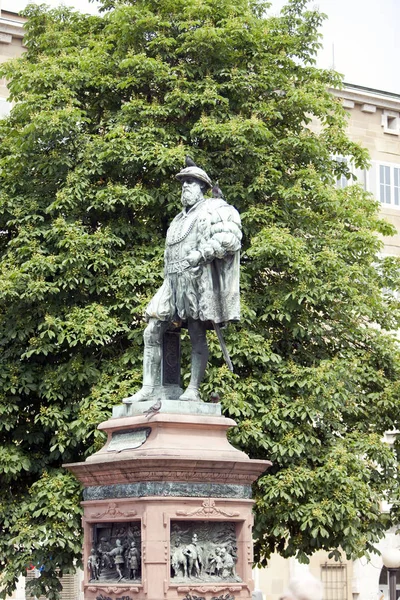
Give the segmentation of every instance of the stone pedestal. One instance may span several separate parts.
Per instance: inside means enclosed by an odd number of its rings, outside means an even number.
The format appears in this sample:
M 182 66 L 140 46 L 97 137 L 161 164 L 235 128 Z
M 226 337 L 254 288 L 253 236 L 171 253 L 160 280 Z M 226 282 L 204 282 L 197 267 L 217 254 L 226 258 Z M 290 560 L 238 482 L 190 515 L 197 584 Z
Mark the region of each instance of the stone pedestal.
M 163 401 L 161 411 L 146 416 L 147 403 L 115 407 L 113 418 L 98 427 L 109 435 L 105 447 L 82 463 L 66 465 L 84 485 L 84 600 L 228 600 L 251 599 L 253 561 L 251 483 L 271 465 L 268 461 L 251 460 L 228 442 L 225 432 L 236 423 L 220 415 L 220 405 L 171 401 Z

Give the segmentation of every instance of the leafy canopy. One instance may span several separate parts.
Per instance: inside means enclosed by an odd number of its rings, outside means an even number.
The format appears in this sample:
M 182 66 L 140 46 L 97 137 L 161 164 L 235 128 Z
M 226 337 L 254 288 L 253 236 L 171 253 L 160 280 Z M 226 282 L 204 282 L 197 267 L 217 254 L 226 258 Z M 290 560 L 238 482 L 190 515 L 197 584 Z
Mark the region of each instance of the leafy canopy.
M 96 425 L 108 417 L 112 406 L 137 389 L 141 380 L 143 309 L 161 281 L 164 237 L 170 219 L 179 211 L 179 185 L 174 178 L 188 153 L 222 187 L 227 199 L 241 211 L 244 229 L 242 276 L 242 322 L 225 333 L 236 371 L 227 371 L 215 338 L 210 334 L 211 358 L 203 391 L 206 398 L 213 389 L 220 393 L 225 414 L 238 420 L 230 439 L 253 457 L 271 459 L 275 465 L 256 484 L 256 559 L 263 564 L 273 550 L 303 560 L 320 548 L 354 557 L 369 552 L 391 521 L 380 510 L 380 499 L 393 497 L 397 467 L 394 453 L 381 441 L 384 431 L 399 428 L 400 353 L 390 332 L 398 328 L 399 306 L 390 290 L 398 286 L 398 265 L 394 259 L 380 259 L 381 236 L 393 234 L 391 227 L 380 219 L 377 203 L 358 186 L 335 189 L 336 176 L 349 173 L 333 156 L 350 156 L 357 167 L 367 166 L 367 153 L 345 137 L 346 114 L 327 88 L 340 85 L 339 75 L 314 67 L 322 15 L 306 8 L 305 0 L 291 0 L 279 17 L 266 17 L 267 4 L 256 0 L 103 0 L 103 16 L 85 16 L 65 8 L 27 7 L 26 55 L 1 67 L 15 105 L 10 116 L 0 122 L 0 467 L 3 485 L 0 490 L 0 558 L 5 596 L 30 564 L 42 565 L 42 577 L 34 582 L 33 592 L 57 599 L 57 575 L 67 571 L 80 553 L 80 487 L 61 464 L 81 460 L 104 444 Z

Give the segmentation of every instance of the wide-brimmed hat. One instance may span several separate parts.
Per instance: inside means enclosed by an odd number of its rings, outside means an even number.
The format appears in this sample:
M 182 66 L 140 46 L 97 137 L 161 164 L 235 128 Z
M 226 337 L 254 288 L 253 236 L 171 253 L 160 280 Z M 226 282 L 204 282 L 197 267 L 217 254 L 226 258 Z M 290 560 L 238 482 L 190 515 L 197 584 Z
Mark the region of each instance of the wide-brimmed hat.
M 175 177 L 179 180 L 183 180 L 187 177 L 191 177 L 197 179 L 202 182 L 207 184 L 208 187 L 211 188 L 212 184 L 211 180 L 207 174 L 204 170 L 196 166 L 190 166 L 182 169 Z

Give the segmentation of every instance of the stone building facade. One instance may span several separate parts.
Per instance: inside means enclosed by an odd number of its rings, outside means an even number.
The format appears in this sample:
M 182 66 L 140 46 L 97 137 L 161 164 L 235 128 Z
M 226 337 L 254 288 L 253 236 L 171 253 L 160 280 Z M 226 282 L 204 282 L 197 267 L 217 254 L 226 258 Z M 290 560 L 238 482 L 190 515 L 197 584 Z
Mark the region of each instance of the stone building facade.
M 12 58 L 21 56 L 24 51 L 23 41 L 24 33 L 23 25 L 24 23 L 24 18 L 15 13 L 0 9 L 0 64 Z M 0 118 L 8 113 L 10 109 L 10 105 L 7 99 L 8 95 L 7 85 L 5 80 L 0 78 Z
M 399 255 L 400 251 L 400 95 L 370 89 L 348 84 L 343 91 L 332 90 L 334 94 L 340 98 L 349 115 L 348 132 L 350 138 L 368 149 L 371 159 L 371 168 L 364 172 L 356 172 L 359 182 L 381 202 L 381 211 L 385 218 L 394 225 L 399 233 L 393 237 L 385 239 L 384 254 Z
M 394 236 L 384 239 L 384 246 L 382 251 L 383 255 L 400 256 L 400 95 L 367 88 L 356 85 L 346 84 L 344 90 L 332 90 L 333 94 L 340 99 L 348 114 L 348 134 L 350 138 L 368 149 L 371 160 L 371 168 L 363 171 L 350 167 L 359 184 L 374 195 L 381 205 L 381 212 L 385 219 L 394 225 L 397 232 Z M 256 587 L 263 592 L 264 600 L 279 600 L 290 578 L 307 568 L 316 578 L 323 580 L 325 591 L 324 600 L 389 600 L 387 573 L 380 556 L 375 554 L 369 562 L 366 558 L 348 562 L 344 556 L 341 563 L 331 560 L 326 552 L 319 552 L 312 556 L 308 566 L 299 565 L 295 559 L 286 560 L 274 555 L 267 568 L 255 572 Z M 377 547 L 381 552 L 387 548 L 400 546 L 400 537 L 391 530 Z M 351 185 L 353 181 L 342 178 L 337 181 L 337 187 Z M 386 435 L 386 442 L 392 444 L 395 433 L 389 431 Z M 400 598 L 400 577 L 397 586 L 397 594 Z M 382 510 L 387 510 L 387 506 L 382 502 Z M 348 160 L 345 156 L 337 160 Z

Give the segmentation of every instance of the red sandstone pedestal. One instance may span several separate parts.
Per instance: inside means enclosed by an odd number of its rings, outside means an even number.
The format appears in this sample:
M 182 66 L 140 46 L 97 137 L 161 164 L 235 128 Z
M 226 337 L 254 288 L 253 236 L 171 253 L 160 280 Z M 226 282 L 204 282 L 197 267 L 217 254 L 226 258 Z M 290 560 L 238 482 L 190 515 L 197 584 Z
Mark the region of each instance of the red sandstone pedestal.
M 160 413 L 149 418 L 142 414 L 113 418 L 98 427 L 109 434 L 105 447 L 82 463 L 66 465 L 84 485 L 84 596 L 86 600 L 235 600 L 251 598 L 253 549 L 251 483 L 272 464 L 267 461 L 251 460 L 227 441 L 226 432 L 236 422 L 218 415 Z M 103 571 L 111 573 L 116 560 L 120 560 L 124 578 L 91 578 L 87 568 L 92 546 L 109 548 L 102 556 L 111 563 L 103 566 Z M 219 545 L 235 555 L 235 567 L 219 571 L 209 549 L 218 545 L 204 542 L 207 531 L 219 541 Z M 208 572 L 199 573 L 199 562 L 186 573 L 184 563 L 197 547 L 202 544 L 202 562 L 209 561 Z M 129 571 L 128 554 L 131 541 L 138 549 L 139 571 Z M 125 541 L 124 560 L 116 558 L 115 540 L 118 536 Z M 186 536 L 188 551 L 182 555 L 182 541 Z

